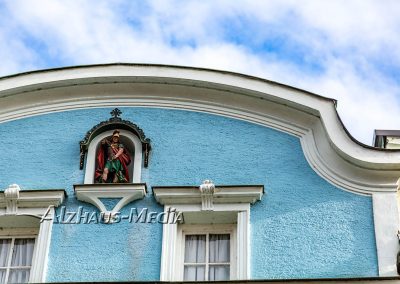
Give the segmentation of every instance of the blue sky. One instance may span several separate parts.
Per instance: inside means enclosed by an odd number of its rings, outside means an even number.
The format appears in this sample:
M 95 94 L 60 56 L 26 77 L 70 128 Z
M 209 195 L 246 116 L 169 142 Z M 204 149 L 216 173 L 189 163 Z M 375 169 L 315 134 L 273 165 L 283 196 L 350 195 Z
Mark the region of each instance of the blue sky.
M 6 0 L 0 2 L 0 55 L 2 59 L 0 66 L 0 76 L 40 69 L 75 65 L 117 62 L 169 64 L 202 67 L 233 71 L 261 77 L 300 88 L 338 100 L 338 111 L 345 125 L 354 137 L 364 143 L 371 144 L 374 129 L 400 129 L 400 1 L 394 0 L 375 1 L 369 0 L 326 1 L 320 0 L 188 1 L 81 1 L 75 0 L 55 1 L 48 0 L 34 1 Z

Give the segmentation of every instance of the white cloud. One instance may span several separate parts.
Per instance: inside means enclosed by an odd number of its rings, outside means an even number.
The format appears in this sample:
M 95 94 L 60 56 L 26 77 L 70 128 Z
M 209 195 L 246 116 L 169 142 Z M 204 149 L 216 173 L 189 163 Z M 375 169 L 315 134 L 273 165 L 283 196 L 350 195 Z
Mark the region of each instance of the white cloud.
M 309 90 L 322 95 L 338 99 L 339 111 L 346 126 L 355 137 L 365 143 L 370 144 L 373 128 L 400 128 L 400 85 L 389 77 L 379 60 L 384 60 L 395 68 L 400 66 L 400 39 L 396 34 L 400 27 L 400 18 L 396 15 L 400 5 L 397 1 L 386 1 L 384 5 L 376 1 L 297 1 L 291 0 L 265 1 L 153 1 L 136 3 L 120 1 L 57 1 L 43 0 L 39 2 L 17 1 L 6 1 L 2 13 L 5 17 L 0 22 L 0 53 L 4 59 L 0 71 L 2 75 L 46 67 L 54 67 L 54 63 L 68 65 L 114 62 L 158 63 L 205 67 L 241 72 L 262 77 Z M 272 44 L 277 37 L 283 45 L 263 50 L 263 44 Z M 313 69 L 309 63 L 315 63 L 319 68 Z

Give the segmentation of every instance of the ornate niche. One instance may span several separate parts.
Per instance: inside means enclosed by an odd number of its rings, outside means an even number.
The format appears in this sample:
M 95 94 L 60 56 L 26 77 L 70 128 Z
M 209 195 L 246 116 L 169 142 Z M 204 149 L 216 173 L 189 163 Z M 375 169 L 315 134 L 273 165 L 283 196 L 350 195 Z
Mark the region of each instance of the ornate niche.
M 97 155 L 101 146 L 102 141 L 106 139 L 110 140 L 115 130 L 120 131 L 120 142 L 123 144 L 131 158 L 131 162 L 127 167 L 129 174 L 129 179 L 128 183 L 140 183 L 140 178 L 142 163 L 145 168 L 148 168 L 149 156 L 151 150 L 150 139 L 146 137 L 142 129 L 135 124 L 127 120 L 124 120 L 120 117 L 122 113 L 118 108 L 116 108 L 109 113 L 113 116 L 109 120 L 101 122 L 88 131 L 82 141 L 80 141 L 80 169 L 83 170 L 85 168 L 85 184 L 91 184 L 96 183 L 95 176 L 95 172 L 98 167 Z M 86 157 L 86 166 L 84 168 L 85 162 Z
M 117 107 L 111 113 L 111 118 L 96 125 L 86 133 L 85 137 L 80 143 L 80 169 L 85 171 L 84 184 L 78 185 L 74 185 L 75 193 L 78 200 L 84 201 L 90 203 L 98 208 L 102 212 L 107 213 L 106 216 L 111 216 L 131 201 L 143 198 L 146 193 L 146 184 L 141 183 L 141 169 L 148 166 L 149 156 L 151 150 L 150 139 L 146 138 L 144 132 L 135 124 L 120 117 L 122 113 Z M 105 168 L 115 164 L 106 162 L 119 159 L 118 165 L 123 173 L 123 176 L 128 178 L 122 181 L 116 178 L 115 171 L 110 170 L 110 174 L 115 175 L 110 179 L 104 180 L 102 175 Z M 119 199 L 113 209 L 107 210 L 102 199 Z M 99 159 L 99 154 L 102 150 L 103 152 L 103 159 Z M 125 157 L 131 161 L 128 163 L 123 163 Z M 114 140 L 115 136 L 119 138 Z

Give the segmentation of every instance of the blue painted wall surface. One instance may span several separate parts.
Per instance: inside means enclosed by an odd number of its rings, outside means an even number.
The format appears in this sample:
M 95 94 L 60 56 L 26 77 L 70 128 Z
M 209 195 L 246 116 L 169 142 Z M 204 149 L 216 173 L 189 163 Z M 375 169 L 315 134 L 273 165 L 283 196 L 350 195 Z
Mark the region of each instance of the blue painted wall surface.
M 306 162 L 298 139 L 282 132 L 246 122 L 213 115 L 177 110 L 149 108 L 122 108 L 122 117 L 138 124 L 152 140 L 152 151 L 148 168 L 142 170 L 142 181 L 147 183 L 149 188 L 154 185 L 199 185 L 203 179 L 211 179 L 217 184 L 264 184 L 266 192 L 262 200 L 251 207 L 251 276 L 256 279 L 277 278 L 296 278 L 377 276 L 377 262 L 373 223 L 371 199 L 346 192 L 336 188 L 318 176 Z M 66 189 L 69 196 L 64 205 L 71 211 L 81 206 L 88 211 L 96 211 L 95 207 L 75 200 L 72 184 L 83 184 L 83 171 L 79 170 L 79 142 L 90 128 L 99 122 L 109 118 L 110 108 L 71 111 L 38 116 L 0 124 L 0 133 L 2 140 L 0 151 L 5 158 L 0 169 L 0 186 L 6 188 L 8 184 L 17 183 L 24 189 Z M 96 224 L 82 224 L 76 225 L 54 224 L 49 259 L 47 281 L 154 280 L 159 280 L 162 228 L 161 224 L 134 224 L 122 222 L 114 225 Z M 163 207 L 156 203 L 150 191 L 146 198 L 132 203 L 124 208 L 122 214 L 127 214 L 132 206 L 161 212 Z

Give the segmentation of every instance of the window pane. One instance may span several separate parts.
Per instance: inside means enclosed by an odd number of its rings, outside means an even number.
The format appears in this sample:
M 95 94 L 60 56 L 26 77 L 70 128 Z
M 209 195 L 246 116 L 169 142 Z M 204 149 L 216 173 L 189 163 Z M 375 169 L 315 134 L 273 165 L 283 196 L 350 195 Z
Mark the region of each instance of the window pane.
M 6 274 L 6 269 L 0 269 L 0 283 L 5 283 L 5 282 L 6 278 L 5 280 Z
M 229 265 L 210 265 L 209 268 L 209 279 L 207 279 L 213 281 L 224 280 L 229 280 L 230 278 L 230 269 Z
M 0 267 L 5 267 L 7 264 L 7 258 L 8 252 L 10 247 L 11 239 L 0 239 Z M 5 282 L 0 282 L 3 283 Z
M 204 263 L 205 261 L 206 247 L 206 235 L 186 235 L 185 242 L 185 263 Z
M 11 269 L 10 272 L 8 280 L 8 283 L 26 283 L 29 281 L 30 269 Z
M 14 247 L 11 266 L 31 266 L 32 259 L 34 246 L 34 239 L 15 239 L 14 243 Z
M 209 239 L 210 243 L 209 244 L 209 262 L 212 263 L 221 263 L 219 262 L 225 263 L 230 262 L 230 235 L 228 234 L 210 234 Z
M 184 281 L 204 281 L 205 279 L 205 266 L 193 266 L 185 265 L 184 270 Z

